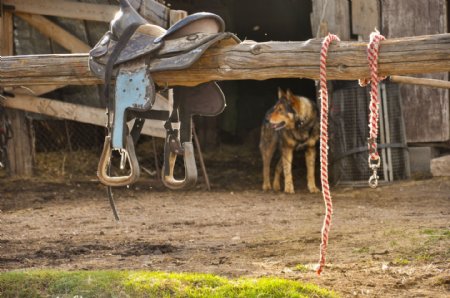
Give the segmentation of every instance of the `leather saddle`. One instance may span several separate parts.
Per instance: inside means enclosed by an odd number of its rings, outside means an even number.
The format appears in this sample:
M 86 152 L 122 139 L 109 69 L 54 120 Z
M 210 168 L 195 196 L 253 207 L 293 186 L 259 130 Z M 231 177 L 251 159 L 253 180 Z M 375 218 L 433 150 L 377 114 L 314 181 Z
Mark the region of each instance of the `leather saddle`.
M 191 124 L 193 115 L 214 116 L 222 112 L 226 105 L 223 93 L 215 82 L 208 82 L 192 87 L 174 87 L 172 112 L 151 110 L 156 96 L 156 89 L 151 74 L 157 71 L 186 69 L 196 62 L 208 48 L 220 41 L 236 43 L 240 42 L 233 34 L 224 32 L 224 22 L 218 15 L 204 12 L 192 14 L 176 23 L 166 30 L 158 26 L 148 23 L 130 4 L 127 0 L 120 0 L 120 9 L 110 24 L 110 28 L 89 53 L 89 67 L 94 74 L 104 80 L 104 90 L 103 95 L 108 105 L 108 133 L 98 167 L 97 176 L 102 183 L 109 186 L 123 186 L 132 184 L 139 178 L 140 171 L 134 147 L 145 119 L 165 120 L 166 138 L 164 151 L 163 182 L 168 188 L 175 189 L 191 187 L 197 182 L 197 171 L 192 140 L 192 128 Z M 118 151 L 121 157 L 120 168 L 124 169 L 128 163 L 128 173 L 122 176 L 112 176 L 109 171 L 113 151 Z M 181 180 L 174 178 L 174 168 L 176 159 L 179 155 L 184 157 L 185 177 Z M 135 118 L 133 128 L 129 130 L 127 123 Z M 112 100 L 110 100 L 110 93 L 114 89 Z

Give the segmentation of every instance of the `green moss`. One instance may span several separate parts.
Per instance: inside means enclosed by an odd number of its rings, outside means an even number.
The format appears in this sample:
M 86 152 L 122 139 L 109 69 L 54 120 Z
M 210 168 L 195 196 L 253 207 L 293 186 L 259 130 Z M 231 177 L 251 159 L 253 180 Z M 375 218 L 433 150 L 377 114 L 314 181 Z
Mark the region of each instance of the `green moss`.
M 0 273 L 0 297 L 46 297 L 50 296 L 69 297 L 174 297 L 272 297 L 337 297 L 337 293 L 320 288 L 316 285 L 278 278 L 250 278 L 230 279 L 208 274 L 151 272 L 139 271 L 78 271 L 74 272 L 54 271 L 34 271 L 16 271 Z

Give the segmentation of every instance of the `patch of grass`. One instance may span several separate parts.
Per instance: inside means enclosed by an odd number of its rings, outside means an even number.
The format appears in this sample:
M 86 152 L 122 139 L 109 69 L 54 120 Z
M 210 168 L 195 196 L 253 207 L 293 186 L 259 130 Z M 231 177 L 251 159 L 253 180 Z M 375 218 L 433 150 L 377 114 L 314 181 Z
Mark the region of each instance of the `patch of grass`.
M 45 271 L 31 270 L 33 271 L 14 271 L 0 273 L 0 297 L 46 297 L 50 296 L 69 297 L 191 297 L 269 297 L 273 298 L 280 297 L 339 297 L 336 293 L 311 284 L 278 278 L 251 278 L 229 279 L 209 274 L 152 272 L 138 271 L 76 271 L 72 272 L 43 270 Z
M 365 253 L 363 254 L 369 253 L 370 250 L 369 247 L 362 247 L 360 248 L 354 249 L 353 251 L 357 253 Z
M 433 260 L 433 256 L 431 254 L 427 253 L 424 252 L 424 253 L 419 254 L 415 256 L 415 260 L 421 262 L 428 262 L 432 260 Z
M 295 271 L 302 272 L 307 272 L 312 271 L 305 265 L 301 264 L 297 264 L 294 268 L 293 270 Z
M 390 245 L 391 247 L 395 247 L 398 246 L 398 242 L 396 240 L 392 240 L 391 242 L 390 240 Z
M 397 259 L 394 259 L 392 263 L 395 265 L 400 266 L 405 266 L 410 264 L 410 261 L 407 259 L 399 258 L 395 258 Z
M 432 237 L 432 238 L 436 238 L 440 240 L 446 239 L 450 239 L 450 230 L 448 229 L 425 229 L 420 232 L 423 234 Z

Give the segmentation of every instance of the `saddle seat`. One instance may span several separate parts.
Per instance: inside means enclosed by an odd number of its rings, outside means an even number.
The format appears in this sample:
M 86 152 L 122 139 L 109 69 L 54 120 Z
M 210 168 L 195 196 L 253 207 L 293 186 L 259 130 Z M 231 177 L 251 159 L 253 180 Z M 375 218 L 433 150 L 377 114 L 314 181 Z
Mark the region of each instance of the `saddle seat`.
M 115 66 L 150 54 L 153 62 L 149 69 L 153 72 L 158 71 L 184 69 L 189 67 L 213 44 L 221 40 L 226 40 L 234 44 L 240 42 L 233 34 L 223 31 L 225 26 L 223 20 L 217 15 L 206 12 L 201 12 L 190 15 L 174 24 L 167 30 L 156 25 L 150 24 L 129 6 L 124 13 L 117 13 L 115 18 L 111 23 L 110 30 L 100 40 L 90 52 L 89 66 L 92 72 L 100 78 L 104 78 L 106 65 L 119 40 L 130 26 L 137 27 L 114 62 Z

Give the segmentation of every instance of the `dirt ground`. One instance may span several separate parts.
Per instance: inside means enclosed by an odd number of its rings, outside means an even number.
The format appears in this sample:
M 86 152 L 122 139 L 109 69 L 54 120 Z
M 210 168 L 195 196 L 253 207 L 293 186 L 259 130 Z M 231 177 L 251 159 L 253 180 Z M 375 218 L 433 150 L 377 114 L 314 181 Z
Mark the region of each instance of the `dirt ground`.
M 4 179 L 0 180 L 0 271 L 30 268 L 54 268 L 68 270 L 113 269 L 135 269 L 159 271 L 212 273 L 230 277 L 247 276 L 274 276 L 315 283 L 338 292 L 345 297 L 450 297 L 450 178 L 401 181 L 375 189 L 343 187 L 333 187 L 334 214 L 328 251 L 328 266 L 319 278 L 313 269 L 319 258 L 320 232 L 324 214 L 324 204 L 320 194 L 308 194 L 301 178 L 295 195 L 260 192 L 260 168 L 251 161 L 236 159 L 217 171 L 213 161 L 209 165 L 212 190 L 207 192 L 201 180 L 196 189 L 189 191 L 168 191 L 157 183 L 143 180 L 133 187 L 116 190 L 115 197 L 121 220 L 115 222 L 108 204 L 104 187 L 95 181 L 48 182 Z

